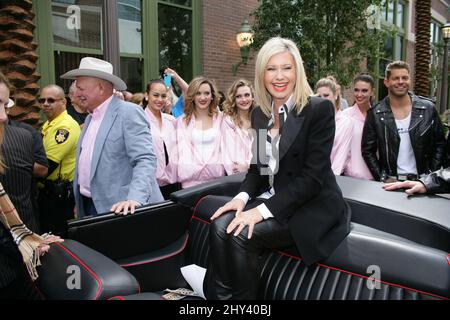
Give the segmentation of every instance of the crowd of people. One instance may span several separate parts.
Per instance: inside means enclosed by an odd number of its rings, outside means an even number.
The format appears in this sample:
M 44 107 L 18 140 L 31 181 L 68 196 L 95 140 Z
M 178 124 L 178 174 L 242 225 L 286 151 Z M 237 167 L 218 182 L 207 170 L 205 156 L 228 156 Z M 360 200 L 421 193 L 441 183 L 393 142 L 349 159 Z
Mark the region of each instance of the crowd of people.
M 270 39 L 261 49 L 256 60 L 254 85 L 244 78 L 232 82 L 223 100 L 213 80 L 200 75 L 187 83 L 171 68 L 163 70 L 181 87 L 182 95 L 176 97 L 172 85 L 161 79 L 150 80 L 144 93 L 130 93 L 122 79 L 114 75 L 112 65 L 106 61 L 90 57 L 83 57 L 78 68 L 65 73 L 61 78 L 73 80 L 67 96 L 61 86 L 49 85 L 41 89 L 38 101 L 47 119 L 39 132 L 30 126 L 9 120 L 7 114 L 10 105 L 8 79 L 0 73 L 0 119 L 4 170 L 0 180 L 24 223 L 34 233 L 52 232 L 65 237 L 68 219 L 114 212 L 120 214 L 134 213 L 137 207 L 162 201 L 175 191 L 239 172 L 247 173 L 238 195 L 222 204 L 213 215 L 210 236 L 212 263 L 206 278 L 215 290 L 207 294 L 212 298 L 250 299 L 255 297 L 257 254 L 262 247 L 272 248 L 295 244 L 308 265 L 326 258 L 349 232 L 350 213 L 335 179 L 335 174 L 384 182 L 386 191 L 405 187 L 408 193 L 449 191 L 450 144 L 432 100 L 411 93 L 410 67 L 406 62 L 394 61 L 387 66 L 384 82 L 389 95 L 374 106 L 374 79 L 367 73 L 357 75 L 353 82 L 353 104 L 348 107 L 336 78 L 331 76 L 318 80 L 313 90 L 308 83 L 299 50 L 292 41 L 278 37 Z M 0 296 L 9 279 L 0 282 Z

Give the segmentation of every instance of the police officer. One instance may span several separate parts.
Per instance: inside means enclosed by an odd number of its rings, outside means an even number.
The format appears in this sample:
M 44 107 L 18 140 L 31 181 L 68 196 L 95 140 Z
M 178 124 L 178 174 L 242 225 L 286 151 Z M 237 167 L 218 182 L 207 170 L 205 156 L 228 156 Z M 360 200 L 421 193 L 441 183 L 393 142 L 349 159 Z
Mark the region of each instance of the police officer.
M 74 201 L 72 187 L 72 182 L 74 178 L 76 153 L 76 147 L 80 132 L 80 125 L 66 112 L 66 101 L 63 89 L 56 85 L 50 85 L 43 88 L 38 101 L 44 114 L 49 118 L 44 124 L 42 128 L 43 141 L 46 154 L 49 165 L 48 174 L 39 193 L 40 219 L 42 232 L 52 232 L 64 236 L 67 229 L 67 220 L 73 218 Z

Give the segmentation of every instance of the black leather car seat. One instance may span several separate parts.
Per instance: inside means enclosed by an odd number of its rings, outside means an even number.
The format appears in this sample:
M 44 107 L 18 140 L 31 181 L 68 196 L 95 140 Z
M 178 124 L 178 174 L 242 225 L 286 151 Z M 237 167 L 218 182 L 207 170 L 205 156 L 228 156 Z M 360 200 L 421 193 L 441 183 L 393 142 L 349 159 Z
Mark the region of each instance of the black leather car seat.
M 39 277 L 36 284 L 45 299 L 76 300 L 105 300 L 117 296 L 124 296 L 140 293 L 139 285 L 134 276 L 110 259 L 94 250 L 76 241 L 66 239 L 63 243 L 52 243 L 50 250 L 41 259 L 42 264 L 38 269 Z
M 369 300 L 420 300 L 425 299 L 438 300 L 450 298 L 450 256 L 444 251 L 419 244 L 401 237 L 352 222 L 350 233 L 329 258 L 322 262 L 308 267 L 304 264 L 295 248 L 276 251 L 269 251 L 261 258 L 260 299 L 314 300 L 318 299 Z M 190 228 L 190 239 L 187 251 L 187 264 L 194 263 L 206 268 L 209 252 L 208 239 L 209 219 L 218 203 L 224 201 L 222 196 L 206 196 L 200 200 L 195 209 Z

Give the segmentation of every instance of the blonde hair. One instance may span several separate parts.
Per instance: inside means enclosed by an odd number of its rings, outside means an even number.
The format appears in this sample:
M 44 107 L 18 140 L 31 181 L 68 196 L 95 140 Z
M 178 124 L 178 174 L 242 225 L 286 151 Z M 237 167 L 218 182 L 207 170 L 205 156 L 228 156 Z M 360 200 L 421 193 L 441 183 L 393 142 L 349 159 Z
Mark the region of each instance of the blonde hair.
M 407 62 L 398 60 L 390 63 L 386 66 L 385 74 L 385 78 L 389 80 L 392 70 L 397 69 L 405 69 L 409 72 L 407 73 L 411 73 L 410 69 L 411 69 L 409 64 Z
M 315 89 L 316 93 L 318 89 L 322 87 L 326 87 L 330 89 L 336 97 L 335 100 L 335 107 L 338 111 L 340 108 L 340 86 L 337 82 L 335 78 L 332 76 L 328 76 L 325 78 L 320 79 L 316 84 Z
M 272 99 L 264 84 L 264 78 L 266 67 L 270 59 L 275 55 L 280 53 L 289 52 L 292 56 L 295 64 L 296 78 L 296 83 L 294 88 L 293 97 L 295 104 L 295 109 L 298 115 L 307 103 L 309 98 L 314 93 L 308 83 L 300 53 L 295 43 L 291 40 L 279 37 L 275 37 L 270 39 L 263 45 L 258 54 L 255 67 L 255 97 L 263 112 L 269 117 L 271 113 Z
M 237 106 L 236 105 L 236 94 L 238 89 L 242 87 L 249 87 L 253 99 L 254 97 L 254 91 L 252 86 L 250 82 L 244 79 L 240 79 L 233 82 L 227 93 L 226 99 L 224 103 L 224 113 L 229 116 L 236 125 L 241 128 L 243 123 L 239 115 Z M 255 106 L 254 99 L 248 113 L 252 111 Z
M 211 90 L 212 100 L 209 106 L 209 116 L 214 117 L 218 112 L 218 108 L 219 100 L 218 93 L 217 89 L 215 85 L 212 81 L 205 77 L 197 77 L 192 80 L 189 85 L 184 101 L 184 105 L 183 112 L 184 110 L 186 124 L 189 124 L 193 114 L 195 113 L 195 98 L 202 84 L 208 84 Z

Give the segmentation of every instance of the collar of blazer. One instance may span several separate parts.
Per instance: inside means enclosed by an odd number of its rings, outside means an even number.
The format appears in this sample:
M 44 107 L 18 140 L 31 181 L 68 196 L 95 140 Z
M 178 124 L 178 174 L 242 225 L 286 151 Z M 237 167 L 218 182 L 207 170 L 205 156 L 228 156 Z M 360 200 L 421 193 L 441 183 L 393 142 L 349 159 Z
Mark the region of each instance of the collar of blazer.
M 305 116 L 305 111 L 306 113 L 309 108 L 310 101 L 303 110 L 298 116 L 296 113 L 295 108 L 292 108 L 288 115 L 283 127 L 283 133 L 280 138 L 279 151 L 280 160 L 285 156 L 290 147 L 294 142 L 300 131 L 302 127 Z M 254 124 L 254 128 L 257 130 L 263 129 L 266 130 L 269 119 L 262 111 L 259 107 L 254 109 L 255 114 L 253 118 Z
M 110 103 L 100 126 L 98 130 L 93 151 L 91 164 L 90 179 L 92 179 L 95 173 L 100 157 L 101 153 L 107 137 L 111 130 L 115 120 L 118 114 L 118 110 L 122 101 L 115 97 L 114 97 Z

